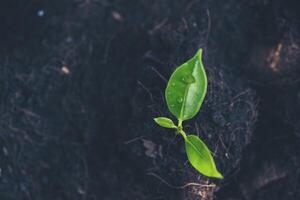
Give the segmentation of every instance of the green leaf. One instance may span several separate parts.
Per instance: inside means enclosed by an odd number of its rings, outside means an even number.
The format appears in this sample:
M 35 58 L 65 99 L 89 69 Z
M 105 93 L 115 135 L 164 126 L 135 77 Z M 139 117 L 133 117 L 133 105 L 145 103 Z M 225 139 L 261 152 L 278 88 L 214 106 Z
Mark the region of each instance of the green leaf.
M 207 86 L 207 79 L 206 75 L 202 61 L 202 49 L 199 49 L 195 56 L 177 68 L 171 76 L 166 89 L 165 94 L 166 99 L 168 107 L 171 113 L 176 116 L 178 120 L 182 121 L 193 118 L 198 112 L 203 102 L 204 98 L 206 94 Z
M 154 121 L 159 125 L 166 128 L 172 128 L 177 129 L 177 125 L 176 127 L 175 125 L 171 119 L 164 117 L 157 117 L 159 118 L 154 118 Z
M 188 135 L 185 139 L 185 147 L 188 158 L 188 159 L 193 167 L 199 172 L 206 176 L 211 177 L 222 179 L 224 178 L 216 168 L 213 158 L 208 148 L 203 141 L 201 141 L 199 137 L 195 135 Z

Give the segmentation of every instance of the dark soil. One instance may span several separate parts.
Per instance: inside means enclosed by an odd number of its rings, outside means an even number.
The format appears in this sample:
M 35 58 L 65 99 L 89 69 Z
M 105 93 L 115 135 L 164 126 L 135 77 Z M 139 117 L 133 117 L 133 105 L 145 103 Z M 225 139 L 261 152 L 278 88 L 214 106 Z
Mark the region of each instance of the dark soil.
M 230 0 L 225 2 L 207 1 L 164 0 L 160 1 L 138 0 L 93 0 L 29 1 L 6 0 L 0 3 L 0 92 L 0 199 L 7 200 L 94 200 L 135 199 L 190 200 L 235 199 L 294 200 L 300 198 L 300 131 L 300 81 L 300 47 L 299 6 L 296 1 L 244 1 Z M 207 178 L 198 174 L 187 162 L 181 138 L 172 131 L 161 128 L 154 124 L 153 117 L 162 116 L 172 117 L 168 111 L 164 99 L 164 90 L 169 76 L 176 67 L 194 54 L 199 47 L 204 48 L 204 62 L 208 77 L 208 93 L 198 117 L 185 124 L 188 132 L 199 135 L 206 143 L 213 153 L 217 166 L 225 177 L 222 181 Z

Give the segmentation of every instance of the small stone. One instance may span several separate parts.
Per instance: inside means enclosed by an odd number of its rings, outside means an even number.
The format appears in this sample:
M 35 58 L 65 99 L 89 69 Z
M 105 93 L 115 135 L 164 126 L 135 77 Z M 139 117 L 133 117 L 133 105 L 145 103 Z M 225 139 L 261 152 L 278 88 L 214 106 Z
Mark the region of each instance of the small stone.
M 122 15 L 118 12 L 116 11 L 112 11 L 111 15 L 112 13 L 112 18 L 117 21 L 120 22 L 122 22 L 124 19 Z
M 67 66 L 63 66 L 61 69 L 62 73 L 66 75 L 69 75 L 70 73 L 70 71 L 68 67 Z
M 37 13 L 38 18 L 39 17 L 43 17 L 45 15 L 45 11 L 41 9 L 42 10 L 38 10 Z

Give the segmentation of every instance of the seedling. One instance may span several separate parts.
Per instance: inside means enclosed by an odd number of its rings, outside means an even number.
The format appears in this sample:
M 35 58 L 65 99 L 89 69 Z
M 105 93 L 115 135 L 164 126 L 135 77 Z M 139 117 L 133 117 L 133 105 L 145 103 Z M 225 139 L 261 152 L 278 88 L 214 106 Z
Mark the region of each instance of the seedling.
M 165 97 L 169 111 L 179 120 L 177 126 L 170 118 L 162 117 L 154 118 L 154 121 L 159 125 L 166 128 L 176 129 L 178 134 L 183 137 L 185 144 L 185 148 L 188 159 L 191 164 L 197 171 L 206 176 L 216 178 L 223 179 L 223 177 L 216 167 L 210 151 L 203 141 L 198 136 L 190 134 L 188 136 L 184 131 L 183 126 L 183 122 L 192 118 L 198 113 L 206 95 L 207 87 L 207 79 L 204 67 L 202 61 L 202 49 L 199 49 L 195 56 L 180 66 L 174 71 L 169 80 L 165 92 Z

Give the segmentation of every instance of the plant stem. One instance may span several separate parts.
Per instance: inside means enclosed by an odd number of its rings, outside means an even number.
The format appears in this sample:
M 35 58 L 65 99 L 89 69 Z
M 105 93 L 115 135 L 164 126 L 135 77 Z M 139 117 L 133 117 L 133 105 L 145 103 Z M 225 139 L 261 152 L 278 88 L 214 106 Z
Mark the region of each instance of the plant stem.
M 181 127 L 182 130 L 182 120 L 179 119 L 178 122 L 178 127 Z
M 180 135 L 181 134 L 184 139 L 185 140 L 187 136 L 186 137 L 186 133 L 182 130 L 179 130 Z
M 185 140 L 187 136 L 186 135 L 186 134 L 183 129 L 182 122 L 182 120 L 179 120 L 178 123 L 177 130 L 178 132 L 184 139 Z
M 183 129 L 182 122 L 182 120 L 178 120 L 178 124 L 177 129 L 178 133 L 182 136 L 184 140 L 186 139 L 186 135 Z

